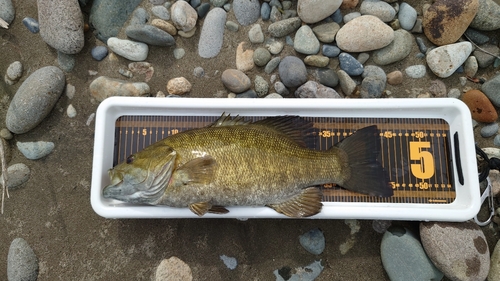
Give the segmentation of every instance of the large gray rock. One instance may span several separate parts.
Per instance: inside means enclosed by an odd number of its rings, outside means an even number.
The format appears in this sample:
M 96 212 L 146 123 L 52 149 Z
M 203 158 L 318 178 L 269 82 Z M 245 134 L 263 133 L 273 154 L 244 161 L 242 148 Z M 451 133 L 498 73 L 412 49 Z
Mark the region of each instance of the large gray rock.
M 9 250 L 7 260 L 7 277 L 9 281 L 36 281 L 38 274 L 38 260 L 34 252 L 27 242 L 22 238 L 17 238 L 12 241 Z
M 61 52 L 67 54 L 76 54 L 84 47 L 84 25 L 83 16 L 79 4 L 77 0 L 53 1 L 51 0 L 38 0 L 38 17 L 41 37 L 48 45 Z
M 479 7 L 477 13 L 469 26 L 477 29 L 486 31 L 495 30 L 500 28 L 500 6 L 492 0 L 479 0 Z
M 203 58 L 210 58 L 214 57 L 218 55 L 221 49 L 223 41 L 224 29 L 225 24 L 226 20 L 226 12 L 221 8 L 213 8 L 207 15 L 204 21 L 199 40 L 198 47 L 198 54 Z
M 18 89 L 9 106 L 6 117 L 6 126 L 12 133 L 21 134 L 27 132 L 37 126 L 50 112 L 61 95 L 65 85 L 65 76 L 61 69 L 54 66 L 47 66 L 36 71 L 29 76 Z
M 401 60 L 405 58 L 410 54 L 414 41 L 414 37 L 407 31 L 403 29 L 399 29 L 394 32 L 394 40 L 387 46 L 381 49 L 374 51 L 373 56 L 373 60 L 376 64 L 381 65 L 387 65 Z
M 233 10 L 236 18 L 239 23 L 244 26 L 249 25 L 257 21 L 260 16 L 260 4 L 258 0 L 233 0 Z
M 15 10 L 11 0 L 0 0 L 0 18 L 1 18 L 5 21 L 10 24 L 13 20 L 15 16 Z
M 110 37 L 116 37 L 124 24 L 128 19 L 134 10 L 143 0 L 94 0 L 92 6 L 89 19 L 90 24 L 95 28 L 94 33 L 97 38 L 103 42 L 106 43 Z
M 297 10 L 298 14 L 302 21 L 309 24 L 318 22 L 326 18 L 331 15 L 339 8 L 342 3 L 342 0 L 299 0 L 297 3 Z
M 141 82 L 130 82 L 123 80 L 105 77 L 106 76 L 101 76 L 97 78 L 90 84 L 89 89 L 91 94 L 96 100 L 100 102 L 109 97 L 114 96 L 146 96 L 150 93 L 150 88 L 147 83 Z

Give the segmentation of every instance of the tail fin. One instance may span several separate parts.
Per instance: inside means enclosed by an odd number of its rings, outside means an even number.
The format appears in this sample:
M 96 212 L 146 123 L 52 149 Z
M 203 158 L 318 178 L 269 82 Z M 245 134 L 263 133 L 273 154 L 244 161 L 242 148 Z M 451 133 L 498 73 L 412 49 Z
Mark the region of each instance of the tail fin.
M 380 150 L 381 143 L 378 133 L 377 127 L 374 125 L 357 130 L 355 133 L 335 145 L 346 153 L 348 157 L 349 166 L 351 170 L 351 177 L 343 183 L 343 187 L 349 190 L 374 196 L 385 197 L 389 197 L 393 195 L 393 191 L 389 181 L 388 174 L 377 160 Z

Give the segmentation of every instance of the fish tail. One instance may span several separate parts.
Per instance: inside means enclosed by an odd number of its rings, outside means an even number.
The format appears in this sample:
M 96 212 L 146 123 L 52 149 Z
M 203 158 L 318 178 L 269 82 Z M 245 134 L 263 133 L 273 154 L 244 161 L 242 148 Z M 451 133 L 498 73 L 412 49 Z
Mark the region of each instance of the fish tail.
M 348 162 L 348 167 L 350 170 L 350 177 L 343 182 L 342 187 L 352 191 L 379 197 L 389 197 L 393 195 L 393 191 L 389 181 L 388 174 L 377 159 L 380 153 L 381 142 L 378 131 L 377 126 L 373 125 L 357 130 L 354 134 L 338 143 L 336 146 L 347 154 Z

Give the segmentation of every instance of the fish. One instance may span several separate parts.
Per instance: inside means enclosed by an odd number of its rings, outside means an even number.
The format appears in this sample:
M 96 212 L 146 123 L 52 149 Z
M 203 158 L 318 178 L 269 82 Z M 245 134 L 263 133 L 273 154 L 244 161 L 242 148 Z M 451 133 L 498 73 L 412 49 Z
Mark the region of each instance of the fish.
M 240 116 L 233 117 L 224 113 L 219 119 L 209 126 L 187 130 L 167 137 L 127 157 L 125 161 L 108 170 L 111 183 L 103 189 L 103 197 L 135 204 L 162 205 L 189 209 L 199 217 L 208 213 L 223 214 L 228 213 L 228 206 L 267 206 L 286 216 L 295 218 L 308 217 L 318 214 L 322 208 L 322 194 L 317 185 L 334 183 L 350 191 L 381 197 L 391 197 L 393 193 L 388 174 L 377 159 L 380 153 L 381 143 L 380 136 L 376 125 L 368 126 L 360 129 L 328 149 L 323 151 L 307 148 L 306 143 L 313 136 L 313 123 L 299 116 L 275 116 L 252 122 L 246 120 Z

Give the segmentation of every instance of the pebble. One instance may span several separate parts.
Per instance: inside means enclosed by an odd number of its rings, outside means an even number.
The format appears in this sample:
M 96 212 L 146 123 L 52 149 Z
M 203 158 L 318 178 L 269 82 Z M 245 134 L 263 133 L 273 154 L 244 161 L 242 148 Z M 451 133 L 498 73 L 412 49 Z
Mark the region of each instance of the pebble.
M 255 65 L 253 57 L 254 52 L 249 46 L 248 47 L 246 42 L 240 42 L 237 48 L 236 53 L 236 68 L 241 71 L 244 72 L 248 71 L 254 68 Z
M 251 42 L 255 44 L 262 43 L 264 42 L 264 35 L 260 24 L 254 24 L 250 30 L 249 30 L 248 34 L 250 41 Z
M 31 74 L 22 84 L 17 91 L 10 104 L 5 120 L 7 128 L 12 132 L 16 134 L 21 134 L 27 132 L 37 126 L 50 112 L 61 95 L 65 85 L 65 75 L 60 69 L 54 66 L 48 66 L 39 69 Z
M 479 45 L 482 45 L 486 43 L 490 40 L 490 38 L 482 33 L 472 28 L 467 28 L 466 32 L 465 30 L 465 35 L 473 42 Z
M 170 14 L 168 10 L 165 6 L 161 5 L 156 5 L 151 8 L 151 12 L 157 17 L 161 19 L 166 21 L 170 20 Z M 191 6 L 194 8 L 196 7 Z
M 320 68 L 316 69 L 315 74 L 320 84 L 327 86 L 332 88 L 337 86 L 339 82 L 339 78 L 337 74 L 333 69 L 327 68 Z
M 9 190 L 13 190 L 18 188 L 23 184 L 29 180 L 31 171 L 30 170 L 28 166 L 22 163 L 18 163 L 12 165 L 7 168 L 7 187 Z M 0 176 L 0 184 L 3 180 L 3 176 L 4 175 Z
M 133 13 L 130 21 L 130 25 L 136 25 L 140 26 L 146 24 L 149 20 L 149 14 L 145 9 L 141 8 L 137 8 Z
M 119 1 L 99 0 L 94 0 L 90 11 L 89 24 L 93 26 L 95 36 L 103 42 L 107 42 L 110 37 L 116 37 L 126 21 L 128 20 L 132 13 L 143 0 L 123 0 Z
M 485 68 L 493 64 L 493 63 L 496 58 L 495 56 L 496 56 L 500 55 L 500 47 L 499 49 L 496 45 L 490 44 L 486 44 L 481 46 L 482 49 L 490 53 L 496 55 L 494 56 L 493 56 L 480 50 L 476 49 L 473 53 L 477 61 L 478 66 L 481 68 Z
M 236 95 L 235 98 L 256 98 L 258 97 L 256 92 L 254 90 L 250 89 L 248 90 L 247 90 L 241 93 Z
M 420 235 L 425 251 L 436 267 L 450 279 L 455 280 L 485 280 L 487 276 L 490 265 L 490 255 L 485 236 L 480 227 L 472 221 L 468 221 L 459 223 L 439 222 L 424 222 L 420 223 Z
M 230 91 L 238 94 L 250 89 L 251 85 L 251 81 L 249 77 L 241 71 L 236 69 L 226 69 L 222 74 L 221 79 L 224 86 Z
M 435 97 L 446 97 L 447 90 L 446 87 L 445 83 L 441 80 L 437 79 L 436 80 L 432 80 L 428 89 L 430 94 L 431 94 Z
M 187 32 L 185 32 L 181 30 L 178 31 L 178 35 L 184 38 L 190 38 L 194 36 L 196 32 L 196 27 Z
M 299 17 L 292 17 L 292 18 L 281 20 L 273 23 L 268 26 L 268 31 L 272 37 L 283 37 L 288 35 L 291 33 L 296 31 L 300 27 L 302 23 Z
M 312 29 L 317 38 L 320 42 L 327 43 L 331 43 L 335 40 L 335 36 L 340 28 L 339 24 L 335 22 L 329 22 L 331 23 L 327 23 L 321 24 L 316 26 Z
M 298 0 L 297 5 L 297 11 L 298 15 L 303 22 L 310 24 L 318 22 L 328 17 L 334 13 L 338 9 L 342 3 L 342 0 Z
M 360 17 L 361 15 L 361 13 L 357 12 L 353 12 L 346 14 L 343 18 L 343 22 L 346 23 L 347 23 L 351 21 L 356 18 Z
M 89 87 L 90 93 L 98 102 L 100 102 L 109 97 L 114 96 L 146 96 L 150 93 L 150 89 L 147 83 L 141 82 L 134 82 L 134 83 L 123 80 L 105 77 L 106 76 L 101 76 L 92 81 Z
M 380 98 L 382 94 L 385 89 L 386 84 L 386 80 L 384 77 L 374 76 L 368 76 L 362 80 L 360 91 L 360 94 L 362 98 Z
M 493 142 L 495 146 L 498 146 L 496 147 L 500 146 L 500 134 L 497 134 L 494 138 Z
M 298 29 L 295 35 L 294 42 L 294 48 L 297 52 L 308 55 L 318 54 L 320 47 L 320 43 L 314 34 L 311 28 L 307 25 L 304 25 Z
M 372 229 L 378 233 L 383 234 L 391 227 L 392 223 L 392 221 L 390 220 L 373 220 L 372 223 Z
M 256 74 L 254 82 L 254 87 L 255 91 L 259 97 L 262 97 L 268 94 L 269 86 L 268 82 L 261 76 Z
M 426 53 L 428 49 L 423 40 L 421 37 L 416 37 L 416 42 L 419 49 L 422 54 L 425 54 Z
M 339 78 L 339 83 L 344 94 L 348 96 L 352 94 L 356 88 L 356 86 L 357 86 L 355 82 L 346 72 L 342 70 L 338 70 L 337 73 L 337 74 Z
M 321 264 L 321 259 L 320 261 L 316 261 L 306 266 L 302 267 L 298 267 L 294 269 L 290 270 L 290 268 L 285 271 L 278 269 L 274 270 L 273 273 L 276 277 L 276 281 L 286 281 L 284 280 L 293 281 L 312 281 L 316 279 L 321 273 L 324 268 Z M 279 272 L 287 272 L 287 276 L 281 276 Z M 290 273 L 295 272 L 292 274 Z
M 491 264 L 487 280 L 500 280 L 500 244 L 497 240 L 495 247 L 491 256 Z
M 292 56 L 285 56 L 281 61 L 279 65 L 279 69 L 278 69 L 281 80 L 285 86 L 290 87 L 297 87 L 301 85 L 307 81 L 307 71 L 305 65 L 302 60 L 296 57 Z
M 398 14 L 398 18 L 401 28 L 402 28 L 408 31 L 411 31 L 415 25 L 417 18 L 417 11 L 410 5 L 404 2 L 403 1 L 400 5 Z
M 497 3 L 492 0 L 479 0 L 479 7 L 477 12 L 474 18 L 470 24 L 470 27 L 486 31 L 496 30 L 500 28 L 500 7 Z
M 386 65 L 403 60 L 405 58 L 409 55 L 411 51 L 413 46 L 414 38 L 409 32 L 403 29 L 399 29 L 394 32 L 394 40 L 390 44 L 383 48 L 378 50 L 374 51 L 373 56 L 373 61 L 378 65 Z
M 320 67 L 326 67 L 329 63 L 329 58 L 325 56 L 317 55 L 309 55 L 304 58 L 304 63 L 309 66 Z
M 198 53 L 200 57 L 205 58 L 210 58 L 214 57 L 218 55 L 221 49 L 223 41 L 224 28 L 226 19 L 226 12 L 221 8 L 213 8 L 207 15 L 204 21 L 202 28 L 198 45 Z
M 356 60 L 362 64 L 366 63 L 370 57 L 370 55 L 369 54 L 364 52 L 365 53 L 360 53 L 356 59 L 358 59 Z
M 171 46 L 175 44 L 175 39 L 167 32 L 157 27 L 150 25 L 129 25 L 125 30 L 126 35 L 133 40 L 156 46 Z M 184 2 L 182 1 L 176 2 L 177 3 Z M 108 42 L 109 45 L 109 39 Z
M 128 64 L 128 69 L 133 72 L 139 74 L 145 74 L 145 82 L 148 82 L 152 77 L 154 73 L 154 69 L 149 62 L 134 62 Z
M 407 67 L 405 70 L 406 75 L 407 75 L 411 78 L 418 79 L 424 77 L 426 74 L 426 69 L 425 65 L 414 65 Z
M 320 229 L 316 228 L 315 228 L 299 236 L 299 241 L 302 246 L 306 250 L 310 253 L 314 255 L 319 255 L 324 251 L 325 247 L 325 238 L 323 233 Z
M 204 69 L 203 68 L 198 66 L 199 67 L 195 67 L 193 71 L 193 75 L 197 78 L 201 78 L 204 77 L 205 73 Z
M 479 0 L 460 1 L 444 0 L 437 0 L 431 5 L 423 15 L 423 26 L 426 37 L 433 43 L 439 46 L 455 43 L 462 35 L 472 21 L 478 10 L 479 4 Z
M 11 0 L 0 0 L 0 18 L 1 18 L 9 24 L 11 24 L 14 19 L 15 15 L 15 9 L 13 5 Z
M 9 249 L 7 259 L 7 279 L 10 281 L 36 281 L 38 276 L 39 267 L 37 258 L 34 252 L 27 242 L 27 241 L 22 238 L 15 238 L 11 243 Z
M 48 0 L 37 0 L 38 14 L 38 19 L 40 23 L 40 35 L 46 43 L 56 50 L 66 54 L 76 54 L 84 47 L 84 28 L 83 15 L 77 1 L 65 1 L 61 2 Z
M 500 87 L 500 74 L 497 74 L 482 84 L 481 89 L 481 90 L 491 101 L 496 107 L 500 107 L 500 95 L 498 91 Z
M 73 118 L 76 117 L 77 113 L 76 110 L 72 104 L 70 104 L 67 109 L 66 111 L 67 115 L 69 118 Z
M 44 157 L 51 153 L 55 147 L 53 142 L 38 141 L 36 142 L 18 142 L 16 143 L 17 147 L 22 154 L 28 159 L 32 160 L 36 160 Z
M 454 88 L 450 89 L 447 95 L 450 98 L 458 98 L 456 99 L 460 98 L 461 94 L 461 91 L 457 88 Z
M 159 19 L 154 19 L 151 21 L 151 25 L 160 29 L 164 31 L 173 36 L 175 36 L 177 33 L 177 29 L 170 23 L 166 21 Z
M 232 7 L 233 5 L 233 11 L 235 16 L 237 20 L 241 25 L 246 26 L 251 24 L 255 22 L 259 19 L 260 15 L 260 4 L 258 0 L 233 0 Z
M 235 22 L 231 21 L 227 21 L 225 25 L 226 25 L 226 27 L 229 31 L 236 32 L 239 30 L 239 25 Z
M 277 6 L 272 6 L 271 8 L 270 15 L 270 19 L 272 23 L 279 21 L 283 19 L 283 16 L 279 10 Z
M 490 123 L 494 122 L 498 119 L 498 115 L 496 110 L 488 98 L 484 93 L 479 90 L 474 89 L 468 91 L 464 93 L 461 99 L 468 107 L 471 112 L 472 118 L 473 119 L 479 122 Z
M 365 0 L 361 3 L 360 8 L 360 13 L 363 15 L 370 15 L 378 17 L 378 18 L 384 22 L 389 22 L 393 20 L 396 15 L 396 12 L 394 8 L 389 4 L 385 2 L 376 0 Z
M 469 42 L 459 42 L 461 43 L 450 44 L 443 46 L 438 47 L 431 50 L 427 53 L 426 60 L 429 67 L 435 75 L 442 78 L 446 78 L 452 75 L 465 61 L 472 52 L 472 44 Z
M 442 280 L 443 274 L 434 265 L 425 252 L 423 247 L 416 235 L 410 232 L 407 228 L 399 227 L 390 227 L 383 235 L 380 248 L 382 264 L 390 280 Z
M 323 44 L 322 49 L 322 53 L 323 55 L 331 58 L 336 57 L 340 54 L 341 50 L 336 46 L 332 45 Z
M 6 128 L 2 128 L 0 131 L 0 137 L 6 140 L 9 140 L 13 138 L 13 136 L 11 132 Z
M 35 34 L 39 32 L 40 31 L 39 26 L 39 25 L 38 21 L 30 17 L 25 17 L 22 21 L 22 22 L 25 26 L 31 33 L 35 33 Z
M 401 71 L 397 70 L 392 72 L 388 74 L 387 75 L 387 83 L 391 85 L 398 85 L 402 83 L 403 81 L 403 75 Z
M 203 18 L 209 13 L 210 9 L 210 4 L 208 3 L 203 3 L 198 7 L 196 8 L 198 15 L 199 18 Z
M 10 85 L 14 84 L 15 83 L 21 78 L 23 71 L 23 67 L 22 63 L 18 61 L 13 61 L 15 62 L 11 63 L 7 69 L 5 77 L 5 82 Z
M 314 81 L 308 81 L 296 89 L 295 93 L 295 97 L 300 98 L 341 98 L 341 96 L 333 89 L 320 84 Z
M 167 259 L 162 260 L 158 266 L 155 272 L 155 281 L 191 281 L 193 280 L 191 268 L 182 260 L 174 256 Z
M 211 4 L 216 7 L 222 7 L 226 4 L 227 0 L 210 0 L 210 4 Z
M 354 57 L 347 53 L 341 53 L 339 56 L 340 68 L 346 72 L 348 74 L 352 76 L 357 76 L 362 74 L 364 70 L 363 65 L 357 61 Z
M 286 87 L 282 82 L 278 81 L 274 83 L 274 88 L 279 95 L 284 96 L 288 95 L 289 93 L 288 89 Z
M 480 133 L 483 138 L 488 138 L 498 133 L 499 125 L 499 124 L 495 122 L 495 123 L 488 124 L 481 128 Z
M 277 99 L 283 98 L 280 94 L 276 93 L 272 93 L 264 97 L 267 98 L 279 98 Z
M 465 76 L 466 75 L 470 77 L 475 77 L 476 74 L 478 70 L 478 64 L 477 60 L 475 56 L 469 56 L 465 62 L 464 69 Z
M 134 61 L 144 61 L 147 57 L 149 50 L 148 45 L 144 43 L 123 39 L 119 39 L 115 37 L 110 37 L 107 42 L 108 47 L 115 53 L 129 60 Z
M 182 48 L 175 48 L 173 52 L 174 58 L 178 60 L 179 59 L 181 59 L 185 54 L 185 50 Z
M 283 47 L 283 43 L 273 38 L 269 38 L 265 40 L 265 46 L 269 51 L 270 53 L 274 55 L 279 54 L 282 50 L 284 46 Z
M 233 270 L 237 267 L 237 262 L 236 258 L 232 257 L 229 257 L 225 255 L 221 255 L 220 258 L 228 269 Z
M 263 47 L 258 47 L 253 53 L 253 60 L 255 65 L 259 66 L 263 66 L 267 64 L 270 60 L 271 58 L 271 54 L 267 49 Z
M 337 46 L 341 49 L 347 52 L 365 52 L 382 48 L 390 44 L 394 39 L 394 30 L 376 17 L 369 15 L 363 15 L 350 21 L 340 28 L 336 35 Z
M 261 6 L 261 17 L 263 21 L 268 21 L 270 19 L 271 9 L 271 8 L 267 2 L 263 2 Z
M 74 55 L 66 54 L 59 51 L 57 53 L 57 61 L 59 66 L 63 71 L 68 72 L 72 71 L 76 63 L 76 60 Z
M 198 15 L 195 9 L 185 1 L 177 1 L 171 5 L 171 20 L 176 28 L 185 32 L 192 30 L 195 26 L 198 18 Z
M 388 80 L 387 79 L 387 76 L 382 68 L 379 67 L 374 65 L 367 65 L 364 69 L 362 76 L 364 78 L 372 76 L 377 77 L 378 77 L 384 81 Z
M 182 95 L 187 93 L 191 90 L 192 86 L 190 82 L 185 78 L 183 77 L 175 77 L 177 78 L 170 79 L 167 83 L 166 89 L 169 94 L 178 95 Z
M 96 46 L 92 48 L 91 53 L 92 57 L 96 60 L 99 61 L 103 60 L 108 54 L 108 49 L 104 46 Z

